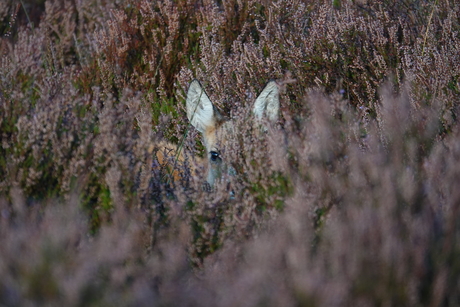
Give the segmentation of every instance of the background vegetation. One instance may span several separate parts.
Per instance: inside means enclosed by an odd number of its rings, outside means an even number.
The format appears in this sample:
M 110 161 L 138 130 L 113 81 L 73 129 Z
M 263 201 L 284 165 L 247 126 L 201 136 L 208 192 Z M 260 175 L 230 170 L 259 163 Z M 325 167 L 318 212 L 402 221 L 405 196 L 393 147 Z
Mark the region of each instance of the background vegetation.
M 460 6 L 457 1 L 389 0 L 373 1 L 253 0 L 179 0 L 173 1 L 107 0 L 8 0 L 0 2 L 0 240 L 0 304 L 7 306 L 64 305 L 69 306 L 111 305 L 299 306 L 457 306 L 460 302 L 460 134 L 458 122 L 460 91 Z M 198 132 L 189 127 L 184 110 L 185 91 L 192 78 L 201 80 L 211 98 L 223 112 L 234 117 L 240 132 L 222 154 L 238 171 L 238 177 L 224 178 L 210 193 L 203 189 L 203 169 L 194 157 L 204 155 Z M 275 128 L 263 134 L 252 132 L 247 109 L 268 80 L 287 78 L 290 74 L 297 80 L 281 95 L 281 119 Z M 186 160 L 177 164 L 182 178 L 170 181 L 169 169 L 157 161 L 155 153 L 160 149 L 174 161 L 174 152 L 164 149 L 164 140 L 182 145 Z

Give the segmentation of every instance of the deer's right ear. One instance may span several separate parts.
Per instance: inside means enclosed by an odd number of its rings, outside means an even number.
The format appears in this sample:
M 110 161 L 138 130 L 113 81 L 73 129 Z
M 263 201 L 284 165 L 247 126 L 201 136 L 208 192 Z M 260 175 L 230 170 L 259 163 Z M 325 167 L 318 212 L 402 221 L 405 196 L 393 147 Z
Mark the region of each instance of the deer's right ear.
M 256 100 L 253 107 L 253 114 L 255 115 L 256 119 L 260 121 L 261 119 L 265 117 L 271 122 L 276 122 L 278 118 L 280 104 L 279 99 L 279 86 L 276 81 L 270 81 L 265 87 L 259 95 Z
M 216 118 L 215 109 L 211 101 L 205 92 L 201 85 L 199 81 L 195 79 L 191 82 L 187 93 L 186 104 L 187 112 L 187 116 L 190 122 L 196 129 L 202 133 L 204 133 L 208 127 L 211 127 L 215 125 Z

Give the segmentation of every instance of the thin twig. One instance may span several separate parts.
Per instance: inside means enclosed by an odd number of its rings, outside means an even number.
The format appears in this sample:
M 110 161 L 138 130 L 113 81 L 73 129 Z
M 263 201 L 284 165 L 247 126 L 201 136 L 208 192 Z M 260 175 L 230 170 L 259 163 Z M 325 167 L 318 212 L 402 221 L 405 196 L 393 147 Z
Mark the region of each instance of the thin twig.
M 199 103 L 204 92 L 204 90 L 202 86 L 201 85 L 201 90 L 200 95 L 198 99 L 198 103 L 196 105 L 193 113 L 191 118 L 190 119 L 185 132 L 177 149 L 175 158 L 173 166 L 170 171 L 168 175 L 167 185 L 168 184 L 169 184 L 171 180 L 172 176 L 173 173 L 180 156 L 184 143 L 190 129 L 191 125 L 191 123 L 196 113 Z
M 428 33 L 432 19 L 434 13 L 435 7 L 437 4 L 437 0 L 435 0 L 433 6 L 432 10 L 430 14 L 426 30 L 424 37 L 424 40 L 422 50 L 422 57 L 424 54 L 426 44 L 427 38 Z
M 31 27 L 32 31 L 33 32 L 34 32 L 34 28 L 33 24 L 30 19 L 29 15 L 24 5 L 23 0 L 20 0 L 21 4 L 26 15 L 26 17 Z

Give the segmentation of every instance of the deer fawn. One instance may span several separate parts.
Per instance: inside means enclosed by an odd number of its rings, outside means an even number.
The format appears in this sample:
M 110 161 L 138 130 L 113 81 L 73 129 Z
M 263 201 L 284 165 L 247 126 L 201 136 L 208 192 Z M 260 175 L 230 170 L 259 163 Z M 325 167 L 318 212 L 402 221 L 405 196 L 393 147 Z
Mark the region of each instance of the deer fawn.
M 221 150 L 225 145 L 229 134 L 235 133 L 234 121 L 225 119 L 219 112 L 206 93 L 198 80 L 193 80 L 189 86 L 186 99 L 187 116 L 191 124 L 202 134 L 203 140 L 206 150 L 205 163 L 207 164 L 206 171 L 206 180 L 212 188 L 215 181 L 225 173 L 231 173 L 232 169 L 221 154 Z M 272 123 L 276 122 L 278 118 L 279 108 L 279 97 L 280 89 L 285 82 L 270 81 L 265 87 L 255 101 L 252 108 L 252 113 L 256 124 L 262 123 L 266 119 Z M 161 142 L 159 147 L 163 149 L 157 152 L 157 157 L 160 164 L 165 165 L 169 163 L 166 162 L 165 152 L 169 151 L 176 152 L 172 145 Z M 180 171 L 174 170 L 172 174 L 176 180 L 180 175 Z M 176 160 L 183 161 L 183 157 L 179 156 Z

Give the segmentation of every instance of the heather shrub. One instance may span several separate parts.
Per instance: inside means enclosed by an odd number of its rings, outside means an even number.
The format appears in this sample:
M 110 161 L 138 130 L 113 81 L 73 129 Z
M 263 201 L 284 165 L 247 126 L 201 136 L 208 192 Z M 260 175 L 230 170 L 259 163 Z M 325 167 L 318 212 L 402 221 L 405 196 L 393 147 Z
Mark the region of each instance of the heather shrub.
M 317 306 L 348 305 L 456 306 L 459 300 L 458 186 L 459 182 L 459 130 L 457 121 L 459 94 L 459 5 L 454 1 L 284 1 L 120 1 L 11 1 L 0 3 L 0 228 L 2 243 L 0 262 L 0 303 L 7 306 L 40 305 L 300 305 Z M 224 115 L 232 119 L 237 130 L 220 153 L 237 172 L 234 176 L 225 175 L 210 189 L 204 184 L 206 172 L 201 158 L 206 155 L 199 132 L 188 124 L 184 98 L 189 84 L 195 78 L 201 81 L 209 96 Z M 250 106 L 270 79 L 278 80 L 282 90 L 279 122 L 262 130 L 253 125 Z

